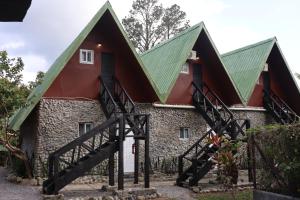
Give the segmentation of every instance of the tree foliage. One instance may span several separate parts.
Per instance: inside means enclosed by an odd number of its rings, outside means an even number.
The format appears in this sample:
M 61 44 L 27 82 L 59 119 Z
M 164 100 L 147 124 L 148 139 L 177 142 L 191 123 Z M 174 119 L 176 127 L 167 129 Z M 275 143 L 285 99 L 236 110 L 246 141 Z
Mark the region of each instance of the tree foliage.
M 22 161 L 23 161 L 26 171 L 27 176 L 30 178 L 32 177 L 32 173 L 27 155 L 22 149 L 18 148 L 18 134 L 11 132 L 7 129 L 8 119 L 16 109 L 24 105 L 27 97 L 32 89 L 41 83 L 44 73 L 39 71 L 35 81 L 29 83 L 29 86 L 22 83 L 22 72 L 24 68 L 24 63 L 20 57 L 16 58 L 9 58 L 9 57 L 6 51 L 0 51 L 0 114 L 0 145 L 4 146 L 11 154 Z
M 29 93 L 29 90 L 26 85 L 22 84 L 22 71 L 24 67 L 24 64 L 21 58 L 9 58 L 6 51 L 0 51 L 0 95 L 1 93 L 0 100 L 0 118 L 3 119 L 7 115 L 11 115 L 14 110 L 24 104 L 27 97 Z
M 41 71 L 38 71 L 36 76 L 35 81 L 30 81 L 29 84 L 29 89 L 31 90 L 33 89 L 42 83 L 45 73 Z
M 300 78 L 300 74 L 299 73 L 295 73 L 296 76 L 299 80 Z
M 189 22 L 186 18 L 185 12 L 181 11 L 179 6 L 175 4 L 168 8 L 163 8 L 163 6 L 157 2 L 159 0 L 135 0 L 132 5 L 132 9 L 130 10 L 129 15 L 122 20 L 123 25 L 135 47 L 141 52 L 143 52 L 151 48 L 156 44 L 160 42 L 165 39 L 167 39 L 181 31 L 189 27 Z

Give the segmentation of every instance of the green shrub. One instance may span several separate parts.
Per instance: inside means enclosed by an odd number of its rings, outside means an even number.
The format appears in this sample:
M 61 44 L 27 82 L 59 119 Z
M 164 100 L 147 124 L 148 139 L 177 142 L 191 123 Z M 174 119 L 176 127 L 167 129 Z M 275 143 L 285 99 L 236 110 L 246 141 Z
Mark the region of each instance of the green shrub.
M 274 166 L 276 170 L 283 179 L 278 181 L 273 177 L 272 172 L 269 167 L 265 165 L 260 169 L 258 171 L 258 180 L 262 189 L 273 191 L 277 191 L 281 193 L 287 193 L 299 196 L 300 192 L 300 123 L 296 124 L 283 126 L 276 125 L 274 126 L 269 126 L 254 130 L 250 131 L 254 136 L 256 141 L 259 145 L 270 163 Z

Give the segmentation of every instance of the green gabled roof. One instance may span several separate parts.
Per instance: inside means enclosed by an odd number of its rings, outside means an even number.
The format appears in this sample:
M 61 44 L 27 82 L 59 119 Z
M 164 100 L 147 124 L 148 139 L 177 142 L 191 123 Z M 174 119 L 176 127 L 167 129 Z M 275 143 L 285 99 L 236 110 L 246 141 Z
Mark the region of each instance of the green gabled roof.
M 207 31 L 203 22 L 202 22 L 191 27 L 180 33 L 174 37 L 159 44 L 153 48 L 145 52 L 141 55 L 142 60 L 149 74 L 155 85 L 156 92 L 160 99 L 162 103 L 165 103 L 180 73 L 183 64 L 185 63 L 199 36 L 202 31 L 207 35 L 209 41 L 217 55 L 219 60 L 223 64 L 219 54 Z M 233 86 L 235 87 L 231 79 L 224 66 L 223 67 Z
M 134 48 L 117 17 L 112 8 L 110 3 L 107 1 L 75 39 L 68 47 L 55 61 L 49 69 L 45 75 L 42 84 L 36 87 L 31 93 L 28 97 L 26 104 L 13 115 L 10 119 L 9 124 L 9 128 L 13 130 L 18 130 L 24 121 L 28 116 L 40 100 L 44 94 L 51 85 L 52 83 L 59 74 L 81 44 L 104 14 L 107 10 L 113 18 L 136 59 L 142 68 L 149 81 L 154 88 L 155 86 L 151 80 L 139 56 L 136 52 Z
M 269 39 L 229 52 L 221 55 L 223 62 L 230 75 L 233 80 L 244 103 L 247 103 L 252 94 L 256 83 L 261 73 L 274 45 L 277 41 L 275 37 L 270 39 Z

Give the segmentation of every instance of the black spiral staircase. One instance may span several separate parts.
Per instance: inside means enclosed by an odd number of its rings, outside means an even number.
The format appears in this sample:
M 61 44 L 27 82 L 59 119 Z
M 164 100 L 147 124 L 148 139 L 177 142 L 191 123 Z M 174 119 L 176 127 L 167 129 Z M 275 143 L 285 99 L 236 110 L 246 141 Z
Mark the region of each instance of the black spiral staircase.
M 110 185 L 114 185 L 114 154 L 119 151 L 118 189 L 123 189 L 123 142 L 127 134 L 132 131 L 134 133 L 133 137 L 136 139 L 140 139 L 145 140 L 145 183 L 145 187 L 149 187 L 149 169 L 146 165 L 149 165 L 149 114 L 136 114 L 136 108 L 132 100 L 127 93 L 118 80 L 114 78 L 114 91 L 109 91 L 106 85 L 100 77 L 101 88 L 99 96 L 99 100 L 103 111 L 107 119 L 105 122 L 97 126 L 85 134 L 77 138 L 49 155 L 48 162 L 48 179 L 43 184 L 43 193 L 48 194 L 57 194 L 59 190 L 77 178 L 84 175 L 94 167 L 105 160 L 109 159 L 110 167 L 109 171 L 110 175 Z
M 199 113 L 200 112 L 203 117 L 211 128 L 209 131 L 208 131 L 195 143 L 183 154 L 179 156 L 178 171 L 178 177 L 175 183 L 179 186 L 193 186 L 197 185 L 199 180 L 205 176 L 210 170 L 214 164 L 212 161 L 213 157 L 220 147 L 220 144 L 208 143 L 207 138 L 215 135 L 220 136 L 226 135 L 230 140 L 235 140 L 238 136 L 240 134 L 244 135 L 246 126 L 248 129 L 250 125 L 248 120 L 239 120 L 235 119 L 232 112 L 228 108 L 212 90 L 204 83 L 200 87 L 193 83 L 192 83 L 194 88 L 193 97 L 193 103 Z
M 299 117 L 283 100 L 272 91 L 270 90 L 268 91 L 264 90 L 264 95 L 263 100 L 264 106 L 272 115 L 277 122 L 284 125 L 285 124 L 289 124 L 294 123 L 299 121 Z

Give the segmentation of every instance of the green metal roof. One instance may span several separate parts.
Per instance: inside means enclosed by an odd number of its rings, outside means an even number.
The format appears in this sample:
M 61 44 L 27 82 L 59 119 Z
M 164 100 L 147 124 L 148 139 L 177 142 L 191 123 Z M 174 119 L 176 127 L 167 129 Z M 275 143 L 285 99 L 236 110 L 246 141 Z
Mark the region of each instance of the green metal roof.
M 220 56 L 236 86 L 244 103 L 247 103 L 254 89 L 256 83 L 261 73 L 274 45 L 277 41 L 276 38 L 272 38 L 241 48 L 224 54 Z
M 110 3 L 107 1 L 75 39 L 61 55 L 57 58 L 53 64 L 49 69 L 45 75 L 42 83 L 34 89 L 28 97 L 25 105 L 16 112 L 10 119 L 9 124 L 9 128 L 13 130 L 17 131 L 39 101 L 55 79 L 59 74 L 78 48 L 107 10 L 110 13 L 123 36 L 131 50 L 144 72 L 151 84 L 156 91 L 154 84 L 149 77 L 149 75 L 145 69 L 144 65 L 136 51 L 122 27 L 122 26 L 112 8 Z
M 155 87 L 157 94 L 162 102 L 165 103 L 180 73 L 183 64 L 185 63 L 199 36 L 202 31 L 207 35 L 209 41 L 217 55 L 221 63 L 223 64 L 219 54 L 207 31 L 203 22 L 202 22 L 189 28 L 172 38 L 166 41 L 161 43 L 149 50 L 140 55 L 148 72 L 156 87 Z M 226 74 L 229 78 L 234 88 L 235 86 L 227 72 L 225 67 L 221 66 L 225 69 Z

